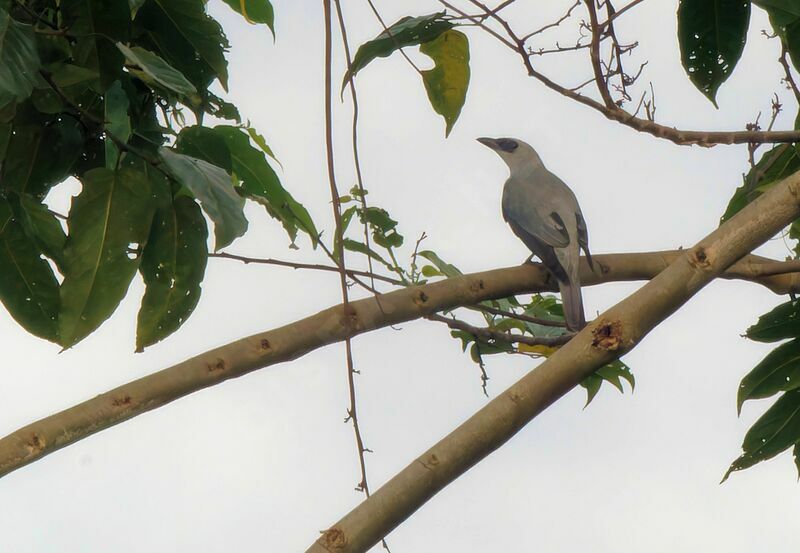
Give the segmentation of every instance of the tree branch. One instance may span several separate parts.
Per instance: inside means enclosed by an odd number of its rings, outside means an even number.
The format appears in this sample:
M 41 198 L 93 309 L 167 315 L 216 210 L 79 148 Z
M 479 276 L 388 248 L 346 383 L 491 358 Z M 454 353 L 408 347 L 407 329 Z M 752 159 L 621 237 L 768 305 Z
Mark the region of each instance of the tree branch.
M 437 493 L 478 462 L 500 447 L 536 416 L 598 369 L 632 349 L 656 326 L 680 307 L 702 288 L 748 252 L 768 240 L 800 215 L 800 171 L 777 184 L 689 250 L 682 251 L 667 268 L 639 290 L 604 313 L 542 363 L 414 461 L 318 538 L 306 553 L 363 553 L 423 505 Z
M 435 312 L 523 293 L 554 291 L 557 286 L 546 270 L 538 264 L 525 265 L 482 272 L 399 290 L 376 297 L 351 302 L 348 315 L 341 304 L 282 327 L 250 336 L 208 351 L 170 367 L 118 387 L 65 410 L 23 427 L 0 440 L 0 477 L 93 434 L 195 392 L 266 367 L 296 359 L 314 350 L 366 332 L 424 317 Z M 581 280 L 586 286 L 610 282 L 652 279 L 685 252 L 673 251 L 595 255 L 596 274 L 581 260 Z M 794 261 L 785 265 L 786 274 L 780 274 L 781 262 L 749 254 L 723 274 L 721 278 L 747 280 L 763 285 L 778 294 L 800 291 L 800 274 Z M 770 270 L 766 277 L 762 272 L 762 266 Z

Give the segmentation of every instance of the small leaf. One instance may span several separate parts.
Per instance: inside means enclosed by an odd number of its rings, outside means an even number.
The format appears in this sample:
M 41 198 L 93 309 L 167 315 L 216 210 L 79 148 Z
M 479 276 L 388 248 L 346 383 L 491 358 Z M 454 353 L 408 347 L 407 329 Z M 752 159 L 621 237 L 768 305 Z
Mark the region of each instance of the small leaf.
M 434 267 L 430 265 L 424 265 L 421 270 L 422 275 L 429 278 L 441 276 L 445 276 L 444 274 Z
M 456 30 L 448 30 L 433 40 L 422 44 L 419 51 L 432 58 L 435 65 L 432 69 L 422 71 L 422 77 L 428 97 L 434 110 L 444 118 L 446 123 L 445 137 L 449 135 L 463 108 L 470 79 L 469 55 L 469 44 L 466 35 Z
M 123 89 L 120 81 L 115 81 L 104 96 L 105 119 L 106 123 L 106 130 L 117 139 L 126 144 L 131 135 L 131 128 L 130 119 L 128 114 L 129 102 L 127 95 Z M 110 137 L 105 142 L 106 168 L 115 169 L 119 157 L 119 152 L 118 147 Z
M 381 263 L 389 269 L 393 271 L 397 271 L 395 267 L 383 258 L 376 252 L 362 243 L 348 238 L 343 239 L 344 247 L 346 250 L 364 254 Z
M 744 402 L 751 399 L 756 399 L 769 397 L 781 391 L 789 391 L 800 387 L 800 340 L 793 340 L 779 346 L 771 352 L 747 375 L 743 379 L 738 390 L 737 409 L 740 414 Z
M 585 410 L 599 392 L 602 386 L 603 378 L 596 374 L 592 374 L 579 384 L 587 390 L 587 398 L 584 407 Z
M 365 43 L 359 47 L 349 70 L 344 77 L 342 88 L 363 68 L 378 57 L 386 57 L 403 47 L 422 44 L 433 40 L 446 31 L 454 27 L 454 24 L 443 19 L 445 12 L 440 12 L 429 15 L 416 17 L 403 17 L 374 39 Z
M 41 257 L 39 249 L 36 244 L 25 232 L 22 225 L 13 217 L 11 208 L 7 202 L 0 200 L 0 275 L 0 299 L 13 318 L 30 333 L 53 342 L 58 342 L 59 285 L 49 264 Z
M 680 47 L 682 64 L 693 84 L 717 107 L 716 94 L 721 84 L 730 76 L 742 53 L 746 40 L 751 8 L 749 0 L 681 0 L 678 9 L 678 40 Z
M 800 388 L 785 393 L 757 420 L 746 434 L 742 448 L 744 453 L 733 462 L 723 478 L 723 483 L 734 472 L 748 468 L 758 463 L 771 458 L 797 444 L 800 440 Z
M 357 212 L 362 223 L 368 223 L 372 231 L 372 236 L 375 243 L 380 246 L 388 249 L 394 247 L 401 247 L 404 241 L 403 236 L 398 233 L 396 229 L 398 223 L 390 217 L 386 210 L 378 207 L 369 207 L 365 210 L 359 208 Z
M 419 256 L 424 258 L 433 263 L 436 268 L 449 278 L 464 275 L 461 271 L 453 265 L 445 262 L 433 251 L 426 250 L 418 252 Z
M 474 342 L 476 339 L 474 335 L 465 331 L 461 330 L 451 330 L 451 335 L 452 337 L 460 339 L 462 343 L 462 352 L 466 352 L 466 350 L 470 343 Z
M 136 46 L 130 47 L 118 42 L 117 47 L 130 62 L 138 66 L 144 74 L 166 89 L 189 98 L 197 96 L 197 89 L 182 73 L 173 67 L 158 55 L 143 48 Z
M 761 342 L 774 342 L 790 338 L 796 338 L 800 337 L 800 301 L 789 301 L 778 306 L 769 312 L 759 317 L 757 323 L 747 329 L 746 334 L 747 338 Z
M 248 23 L 255 24 L 266 24 L 274 35 L 274 10 L 269 0 L 222 0 L 234 10 L 242 15 Z
M 4 98 L 1 105 L 5 105 L 10 100 L 22 101 L 30 96 L 35 85 L 39 82 L 40 78 L 38 73 L 41 63 L 36 46 L 36 40 L 33 27 L 14 20 L 6 10 L 0 7 L 0 98 Z
M 800 441 L 795 444 L 793 452 L 794 459 L 796 467 L 798 471 L 798 480 L 800 480 Z
M 60 343 L 67 349 L 97 329 L 114 311 L 124 296 L 139 264 L 139 258 L 131 255 L 128 250 L 144 243 L 147 238 L 153 212 L 149 183 L 143 174 L 129 169 L 111 170 L 99 168 L 82 175 L 83 190 L 73 200 L 68 219 L 69 234 L 64 253 L 64 281 L 61 286 Z
M 144 249 L 140 268 L 146 287 L 138 316 L 136 344 L 137 353 L 175 332 L 188 319 L 198 302 L 207 261 L 207 243 L 208 232 L 205 220 L 198 204 L 187 196 L 178 196 L 170 206 L 157 211 L 154 218 L 150 236 Z
M 215 224 L 215 249 L 218 250 L 226 246 L 246 232 L 248 224 L 243 212 L 245 200 L 237 193 L 232 184 L 231 177 L 221 168 L 203 160 L 181 154 L 167 148 L 161 148 L 159 152 L 168 172 L 181 184 L 186 188 L 193 197 L 199 200 L 203 209 Z
M 517 349 L 521 352 L 537 354 L 543 357 L 548 357 L 557 351 L 560 348 L 556 347 L 543 345 L 539 345 L 519 344 Z

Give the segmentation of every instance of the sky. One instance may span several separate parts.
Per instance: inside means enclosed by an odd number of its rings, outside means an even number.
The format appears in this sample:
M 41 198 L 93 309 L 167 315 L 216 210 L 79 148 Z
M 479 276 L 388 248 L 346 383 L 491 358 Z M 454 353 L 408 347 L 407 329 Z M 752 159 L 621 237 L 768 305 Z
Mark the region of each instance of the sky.
M 393 551 L 591 551 L 595 553 L 727 551 L 797 552 L 800 491 L 791 457 L 785 455 L 719 482 L 749 427 L 771 401 L 750 402 L 737 419 L 735 397 L 740 379 L 772 348 L 740 337 L 759 315 L 785 299 L 750 283 L 721 281 L 710 284 L 624 358 L 637 376 L 633 395 L 605 388 L 586 410 L 584 390 L 574 390 L 542 414 L 504 446 L 432 499 L 387 538 Z M 0 552 L 304 551 L 320 534 L 363 499 L 354 489 L 359 477 L 352 427 L 343 423 L 348 402 L 343 346 L 335 345 L 197 393 L 84 440 L 0 479 Z M 356 77 L 361 103 L 361 156 L 370 202 L 388 209 L 406 238 L 405 257 L 424 230 L 426 246 L 467 273 L 520 264 L 529 254 L 502 220 L 499 200 L 507 169 L 497 156 L 475 141 L 478 136 L 516 136 L 534 145 L 547 166 L 574 189 L 587 221 L 593 254 L 687 248 L 714 229 L 746 166 L 746 147 L 688 148 L 639 134 L 563 98 L 528 77 L 516 56 L 478 29 L 470 28 L 472 80 L 463 114 L 447 140 L 442 119 L 431 110 L 418 74 L 399 56 L 377 60 Z M 0 435 L 213 347 L 308 316 L 341 300 L 337 275 L 211 260 L 198 309 L 177 334 L 140 354 L 134 354 L 135 317 L 143 286 L 137 280 L 117 313 L 87 340 L 66 352 L 25 333 L 6 313 L 0 314 L 5 376 L 0 392 Z M 229 97 L 267 138 L 282 163 L 283 183 L 311 212 L 318 226 L 333 233 L 324 158 L 321 2 L 275 0 L 276 42 L 264 28 L 248 26 L 219 0 L 208 3 L 231 39 Z M 477 369 L 441 324 L 416 321 L 354 339 L 359 408 L 371 486 L 374 490 L 485 404 Z M 756 8 L 741 64 L 718 94 L 719 111 L 691 85 L 680 66 L 676 37 L 675 2 L 644 2 L 618 29 L 623 39 L 641 42 L 629 66 L 648 60 L 640 85 L 655 87 L 659 122 L 688 129 L 741 129 L 760 112 L 767 119 L 773 92 L 789 103 L 790 95 L 779 82 L 778 44 L 760 35 L 769 23 Z M 281 226 L 250 204 L 251 232 L 227 249 L 233 253 L 298 261 L 323 262 L 302 238 L 300 251 L 290 250 Z M 549 23 L 570 3 L 518 1 L 506 14 L 523 32 Z M 488 358 L 489 396 L 494 397 L 538 363 L 526 357 Z M 355 183 L 349 148 L 350 105 L 336 103 L 337 176 L 343 191 Z M 641 283 L 614 283 L 583 289 L 589 318 L 635 291 Z M 365 2 L 344 2 L 351 42 L 361 44 L 381 31 Z M 591 76 L 585 55 L 534 61 L 552 77 L 576 84 Z M 437 11 L 439 4 L 430 0 L 380 1 L 375 2 L 387 21 Z M 758 251 L 779 259 L 788 254 L 780 237 Z M 574 40 L 574 30 L 556 31 L 537 44 Z M 786 112 L 776 128 L 789 128 L 794 114 Z M 66 195 L 51 199 L 55 207 L 69 205 Z M 410 51 L 421 68 L 430 62 Z

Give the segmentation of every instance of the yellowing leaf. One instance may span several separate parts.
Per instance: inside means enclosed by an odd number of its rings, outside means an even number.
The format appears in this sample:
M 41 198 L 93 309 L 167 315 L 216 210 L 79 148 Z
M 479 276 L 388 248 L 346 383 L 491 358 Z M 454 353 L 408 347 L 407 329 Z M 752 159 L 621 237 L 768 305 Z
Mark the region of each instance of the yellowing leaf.
M 470 77 L 469 56 L 469 46 L 467 36 L 456 30 L 448 30 L 432 41 L 423 43 L 420 48 L 421 52 L 432 58 L 435 64 L 433 69 L 422 71 L 423 80 L 431 105 L 435 111 L 444 117 L 446 124 L 446 137 L 451 132 L 452 128 L 459 116 L 465 101 Z
M 537 354 L 547 358 L 560 348 L 551 346 L 541 345 L 537 345 L 519 344 L 518 349 L 520 352 Z

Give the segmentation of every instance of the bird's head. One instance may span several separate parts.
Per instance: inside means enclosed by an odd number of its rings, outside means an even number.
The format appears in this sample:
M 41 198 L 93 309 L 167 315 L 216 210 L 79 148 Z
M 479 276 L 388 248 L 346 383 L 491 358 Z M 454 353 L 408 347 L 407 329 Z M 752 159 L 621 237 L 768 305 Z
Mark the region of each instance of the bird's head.
M 512 175 L 542 166 L 541 159 L 534 149 L 528 144 L 518 139 L 505 137 L 503 138 L 496 138 L 480 137 L 477 141 L 495 151 L 506 163 L 510 168 Z

